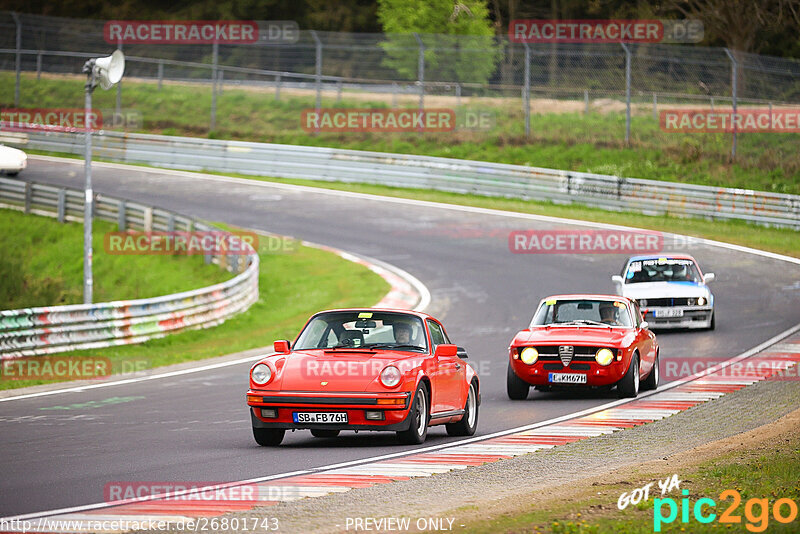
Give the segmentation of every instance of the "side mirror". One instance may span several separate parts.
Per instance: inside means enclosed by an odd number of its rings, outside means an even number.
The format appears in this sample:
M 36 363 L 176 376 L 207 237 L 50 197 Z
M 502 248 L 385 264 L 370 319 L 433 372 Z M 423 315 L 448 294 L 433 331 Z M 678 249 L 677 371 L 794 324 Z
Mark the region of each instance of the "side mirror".
M 457 349 L 456 345 L 450 344 L 441 344 L 436 347 L 434 355 L 438 357 L 452 357 L 457 356 Z
M 706 283 L 706 284 L 714 281 L 715 279 L 715 274 L 713 273 L 708 273 L 703 276 L 704 283 Z
M 286 353 L 290 352 L 290 342 L 287 340 L 276 340 L 273 345 L 274 351 L 277 353 Z
M 611 278 L 612 282 L 619 285 L 623 285 L 624 283 L 622 276 L 618 275 L 613 275 Z
M 462 359 L 467 359 L 468 357 L 467 353 L 465 349 L 465 348 L 459 346 L 458 348 L 457 346 L 457 356 Z
M 648 329 L 649 327 L 649 323 L 646 321 L 642 321 L 640 324 L 640 328 L 643 329 Z

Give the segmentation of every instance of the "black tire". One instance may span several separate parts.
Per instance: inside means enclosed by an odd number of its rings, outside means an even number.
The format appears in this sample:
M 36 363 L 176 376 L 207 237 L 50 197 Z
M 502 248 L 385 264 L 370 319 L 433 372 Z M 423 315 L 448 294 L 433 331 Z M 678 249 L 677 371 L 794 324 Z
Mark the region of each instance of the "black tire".
M 708 330 L 712 331 L 715 330 L 715 315 L 713 311 L 712 314 L 710 324 L 708 328 Z
M 634 398 L 638 395 L 639 389 L 639 362 L 638 353 L 634 353 L 632 357 L 631 362 L 627 371 L 621 380 L 617 384 L 618 394 L 620 398 Z
M 340 432 L 339 430 L 321 429 L 311 429 L 311 433 L 314 437 L 321 438 L 330 438 L 337 437 Z
M 648 376 L 641 384 L 642 390 L 653 390 L 657 389 L 660 380 L 659 361 L 659 355 L 657 352 L 654 362 L 653 368 Z
M 285 434 L 285 429 L 257 428 L 253 427 L 253 434 L 256 442 L 262 446 L 279 446 L 283 439 Z
M 411 422 L 409 429 L 397 432 L 397 436 L 401 443 L 406 444 L 420 444 L 424 442 L 427 436 L 429 419 L 428 396 L 426 387 L 421 383 L 416 389 L 410 410 L 409 415 Z
M 14 177 L 18 175 L 19 173 L 19 171 L 10 171 L 5 174 L 10 177 Z
M 465 411 L 462 419 L 457 422 L 445 424 L 448 435 L 455 436 L 470 436 L 475 433 L 477 426 L 479 407 L 477 400 L 477 390 L 474 382 L 471 382 L 469 387 L 468 396 L 465 403 Z
M 528 383 L 518 377 L 509 363 L 507 373 L 507 393 L 509 398 L 513 400 L 523 400 L 527 399 L 530 387 Z

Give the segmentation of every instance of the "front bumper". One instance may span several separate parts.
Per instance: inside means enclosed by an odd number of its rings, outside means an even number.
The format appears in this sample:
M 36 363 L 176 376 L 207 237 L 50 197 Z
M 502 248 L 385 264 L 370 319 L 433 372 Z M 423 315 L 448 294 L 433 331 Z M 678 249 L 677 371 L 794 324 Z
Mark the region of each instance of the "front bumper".
M 547 361 L 538 361 L 532 365 L 528 365 L 518 360 L 512 360 L 512 368 L 518 377 L 533 386 L 576 387 L 608 386 L 616 384 L 624 375 L 627 370 L 625 361 L 615 361 L 607 366 L 601 366 L 595 362 L 581 361 L 573 361 L 569 366 L 565 367 L 559 362 Z M 559 373 L 586 374 L 586 383 L 557 383 L 549 380 L 550 373 Z
M 678 306 L 674 307 L 649 307 L 642 311 L 643 317 L 652 328 L 660 329 L 675 328 L 687 329 L 710 328 L 713 312 L 713 307 L 705 306 Z M 678 309 L 683 316 L 677 317 L 656 317 L 656 313 L 668 313 L 673 312 Z
M 400 392 L 380 394 L 349 393 L 287 392 L 259 391 L 249 390 L 248 398 L 255 396 L 261 397 L 261 402 L 248 400 L 253 428 L 294 429 L 363 430 L 376 430 L 391 431 L 406 430 L 411 426 L 410 409 L 410 401 L 411 395 L 407 392 Z M 348 424 L 294 423 L 293 412 L 347 412 Z M 277 417 L 267 419 L 261 415 L 261 408 L 277 409 Z M 383 412 L 384 420 L 367 420 L 366 411 Z M 394 405 L 380 404 L 391 400 L 403 403 Z

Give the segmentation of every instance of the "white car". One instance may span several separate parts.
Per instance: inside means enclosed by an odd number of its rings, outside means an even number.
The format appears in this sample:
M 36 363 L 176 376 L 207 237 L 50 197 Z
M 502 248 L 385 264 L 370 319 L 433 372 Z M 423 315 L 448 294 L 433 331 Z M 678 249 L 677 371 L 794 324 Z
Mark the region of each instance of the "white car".
M 4 145 L 0 145 L 0 173 L 4 173 L 9 176 L 15 176 L 27 167 L 27 155 L 21 150 L 10 147 Z
M 707 285 L 715 279 L 715 275 L 711 273 L 703 274 L 694 258 L 688 255 L 674 254 L 658 256 L 635 256 L 628 259 L 621 275 L 612 276 L 618 294 L 635 300 L 639 303 L 643 317 L 653 329 L 666 328 L 715 329 L 714 297 Z

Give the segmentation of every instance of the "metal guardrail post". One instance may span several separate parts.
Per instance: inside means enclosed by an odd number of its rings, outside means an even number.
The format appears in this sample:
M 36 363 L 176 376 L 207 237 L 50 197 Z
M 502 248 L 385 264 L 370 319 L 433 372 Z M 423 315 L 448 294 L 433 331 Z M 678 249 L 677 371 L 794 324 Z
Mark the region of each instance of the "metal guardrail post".
M 731 86 L 732 100 L 733 116 L 735 117 L 737 113 L 738 80 L 738 63 L 734 56 L 728 48 L 724 48 L 725 51 L 731 62 Z M 737 121 L 734 121 L 733 128 L 731 154 L 731 160 L 735 159 L 737 148 Z
M 25 182 L 24 199 L 24 213 L 29 214 L 31 210 L 32 196 L 32 182 Z
M 525 51 L 524 80 L 523 95 L 523 106 L 525 125 L 525 137 L 530 138 L 530 49 L 528 43 L 523 43 Z
M 10 12 L 14 20 L 16 28 L 15 57 L 15 82 L 14 105 L 17 109 L 20 105 L 20 90 L 21 68 L 21 64 L 22 58 L 21 54 L 22 44 L 22 24 L 18 14 L 15 12 Z
M 219 43 L 215 40 L 212 46 L 212 91 L 211 114 L 209 131 L 214 131 L 216 128 L 216 113 L 217 109 L 216 86 L 217 75 L 218 53 Z
M 625 64 L 626 95 L 626 121 L 625 144 L 626 146 L 630 146 L 631 107 L 631 55 L 630 48 L 624 43 L 620 43 L 624 50 L 626 59 Z
M 175 219 L 174 214 L 170 213 L 167 220 L 167 231 L 172 232 L 175 230 Z
M 57 218 L 58 222 L 63 223 L 65 222 L 66 200 L 66 188 L 60 188 L 58 192 L 57 209 Z
M 315 42 L 315 74 L 316 96 L 316 102 L 315 109 L 318 114 L 320 113 L 321 105 L 321 86 L 322 64 L 322 43 L 315 30 L 309 30 Z
M 424 110 L 424 90 L 425 68 L 425 60 L 424 58 L 425 46 L 418 33 L 414 32 L 413 34 L 419 46 L 418 59 L 418 79 L 417 83 L 419 84 L 419 109 Z
M 120 232 L 126 231 L 127 227 L 127 204 L 125 200 L 120 200 L 117 205 L 118 213 L 117 212 L 118 224 L 118 228 Z

